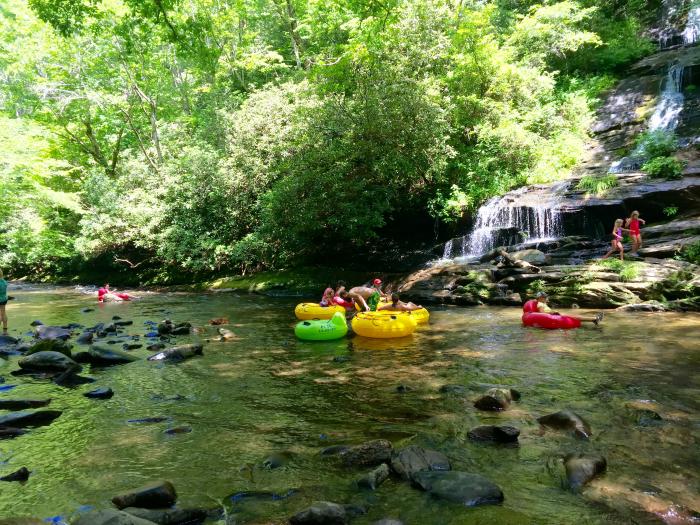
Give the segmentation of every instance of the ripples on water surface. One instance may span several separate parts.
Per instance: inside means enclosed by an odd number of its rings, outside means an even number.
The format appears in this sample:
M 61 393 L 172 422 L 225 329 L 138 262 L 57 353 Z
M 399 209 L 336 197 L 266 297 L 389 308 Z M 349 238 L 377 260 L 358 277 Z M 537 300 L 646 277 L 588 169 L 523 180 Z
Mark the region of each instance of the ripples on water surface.
M 169 479 L 176 485 L 181 506 L 209 506 L 240 490 L 301 491 L 283 501 L 246 503 L 235 508 L 246 523 L 278 523 L 313 500 L 370 503 L 369 514 L 353 522 L 361 525 L 389 515 L 411 524 L 654 523 L 659 514 L 673 524 L 673 512 L 699 511 L 700 352 L 698 345 L 700 315 L 609 313 L 602 329 L 543 331 L 521 328 L 517 308 L 434 309 L 431 325 L 403 340 L 376 341 L 360 338 L 313 344 L 294 340 L 293 300 L 255 296 L 178 294 L 148 295 L 134 303 L 95 305 L 93 298 L 67 290 L 12 291 L 17 298 L 8 309 L 12 331 L 40 318 L 46 324 L 80 323 L 89 326 L 117 315 L 134 321 L 127 334 L 145 334 L 144 321 L 170 318 L 204 326 L 209 318 L 228 316 L 239 341 L 206 344 L 204 357 L 171 366 L 143 361 L 88 373 L 98 382 L 70 390 L 43 381 L 11 377 L 17 358 L 0 362 L 0 374 L 18 388 L 0 394 L 3 398 L 54 398 L 51 407 L 65 412 L 56 422 L 13 440 L 0 441 L 0 474 L 25 466 L 34 472 L 27 484 L 2 483 L 0 515 L 68 516 L 85 504 L 108 509 L 113 494 L 153 479 Z M 390 480 L 374 493 L 360 493 L 351 485 L 358 472 L 344 470 L 318 455 L 321 447 L 355 442 L 386 437 L 396 445 L 419 444 L 446 452 L 455 469 L 481 473 L 503 487 L 504 505 L 470 509 L 431 500 L 406 484 Z M 608 458 L 608 473 L 577 496 L 562 489 L 560 455 L 575 451 L 601 452 Z M 570 407 L 589 420 L 594 433 L 590 443 L 552 432 L 541 433 L 535 417 Z M 480 424 L 512 424 L 522 429 L 519 448 L 477 445 L 467 440 L 467 431 Z M 473 398 L 492 385 L 509 385 L 523 392 L 522 400 L 501 414 L 480 413 L 472 407 Z M 286 467 L 270 471 L 259 466 L 270 453 L 287 451 L 292 459 Z M 111 386 L 116 396 L 106 401 L 84 399 L 82 393 L 97 386 Z M 654 408 L 665 420 L 639 424 L 637 408 Z M 444 384 L 460 384 L 468 388 L 464 395 L 440 395 L 437 390 Z M 134 424 L 126 420 L 155 416 L 169 417 L 163 424 Z M 190 434 L 165 435 L 165 428 L 186 424 L 194 429 Z M 412 387 L 408 393 L 396 393 L 399 383 Z M 86 306 L 96 307 L 94 313 L 79 313 Z M 143 349 L 134 352 L 144 358 L 150 353 Z

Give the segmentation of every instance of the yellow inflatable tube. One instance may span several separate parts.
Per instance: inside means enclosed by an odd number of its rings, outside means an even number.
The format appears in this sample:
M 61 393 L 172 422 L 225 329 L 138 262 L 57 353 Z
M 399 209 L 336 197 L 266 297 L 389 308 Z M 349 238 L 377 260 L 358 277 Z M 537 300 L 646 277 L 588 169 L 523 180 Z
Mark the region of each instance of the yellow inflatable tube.
M 417 323 L 411 316 L 405 315 L 388 315 L 378 312 L 361 312 L 356 314 L 352 321 L 352 327 L 354 332 L 358 335 L 371 338 L 397 338 L 406 336 L 412 334 L 416 329 Z
M 406 315 L 410 316 L 419 324 L 427 323 L 429 321 L 430 315 L 427 309 L 422 308 L 408 312 L 409 311 L 378 310 L 377 313 L 384 315 Z M 379 305 L 380 307 L 389 303 L 381 302 Z
M 345 308 L 337 305 L 327 306 L 321 306 L 317 303 L 312 303 L 308 302 L 298 304 L 295 309 L 295 314 L 298 319 L 302 320 L 325 319 L 331 319 L 336 312 L 339 312 L 345 314 Z

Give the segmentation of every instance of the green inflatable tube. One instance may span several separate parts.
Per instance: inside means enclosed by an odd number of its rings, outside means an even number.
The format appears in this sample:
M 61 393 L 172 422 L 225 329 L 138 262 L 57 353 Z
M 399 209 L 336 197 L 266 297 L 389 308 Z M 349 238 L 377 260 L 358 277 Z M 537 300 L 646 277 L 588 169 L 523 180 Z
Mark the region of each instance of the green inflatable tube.
M 344 315 L 340 312 L 336 312 L 331 319 L 325 320 L 307 320 L 298 323 L 295 328 L 295 334 L 299 339 L 315 341 L 330 340 L 338 339 L 344 337 L 348 331 L 347 323 Z

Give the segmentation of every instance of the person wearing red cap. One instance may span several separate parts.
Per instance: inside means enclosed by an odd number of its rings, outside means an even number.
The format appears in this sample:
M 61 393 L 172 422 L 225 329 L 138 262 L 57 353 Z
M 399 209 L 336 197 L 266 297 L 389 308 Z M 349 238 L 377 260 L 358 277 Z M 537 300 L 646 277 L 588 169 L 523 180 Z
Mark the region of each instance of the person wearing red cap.
M 386 297 L 386 295 L 381 289 L 382 281 L 378 278 L 374 278 L 372 287 L 366 286 L 361 286 L 350 289 L 349 294 L 356 294 L 362 297 L 365 303 L 363 306 L 366 310 L 375 311 L 382 297 Z

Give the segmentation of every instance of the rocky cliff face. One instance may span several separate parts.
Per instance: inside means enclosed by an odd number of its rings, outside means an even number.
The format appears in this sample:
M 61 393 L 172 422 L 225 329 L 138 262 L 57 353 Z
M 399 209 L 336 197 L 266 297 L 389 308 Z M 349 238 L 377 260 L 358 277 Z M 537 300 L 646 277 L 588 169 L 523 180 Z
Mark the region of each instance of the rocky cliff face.
M 677 259 L 681 251 L 700 244 L 700 45 L 675 45 L 646 58 L 631 68 L 628 76 L 608 96 L 598 112 L 586 158 L 569 180 L 552 185 L 537 185 L 516 191 L 488 204 L 491 222 L 484 221 L 486 234 L 491 235 L 495 243 L 506 243 L 507 259 L 495 251 L 477 257 L 463 258 L 459 255 L 474 255 L 474 234 L 452 240 L 445 251 L 449 258 L 407 276 L 397 284 L 405 297 L 422 303 L 479 304 L 520 304 L 538 290 L 545 289 L 552 297 L 552 302 L 561 306 L 608 308 L 659 301 L 667 308 L 700 310 L 700 267 Z M 624 163 L 633 150 L 636 136 L 658 121 L 665 87 L 672 79 L 682 92 L 682 100 L 673 116 L 673 127 L 681 139 L 682 147 L 676 155 L 687 164 L 681 180 L 654 180 L 640 172 L 632 159 L 617 175 L 617 186 L 599 195 L 590 195 L 576 188 L 583 176 L 608 174 L 612 163 Z M 633 210 L 639 210 L 646 223 L 642 230 L 644 244 L 638 256 L 624 263 L 599 260 L 610 246 L 610 235 L 615 219 L 628 217 Z M 540 216 L 556 225 L 545 235 L 541 224 L 531 225 Z M 676 30 L 668 42 L 682 41 L 683 31 Z M 512 261 L 529 261 L 534 266 L 520 267 Z M 660 309 L 660 304 L 651 303 L 650 309 Z

